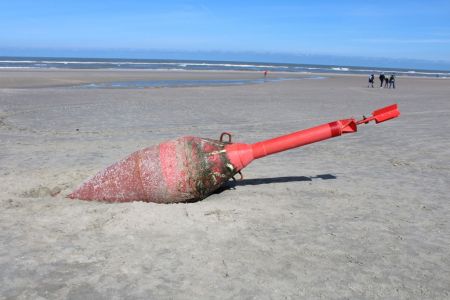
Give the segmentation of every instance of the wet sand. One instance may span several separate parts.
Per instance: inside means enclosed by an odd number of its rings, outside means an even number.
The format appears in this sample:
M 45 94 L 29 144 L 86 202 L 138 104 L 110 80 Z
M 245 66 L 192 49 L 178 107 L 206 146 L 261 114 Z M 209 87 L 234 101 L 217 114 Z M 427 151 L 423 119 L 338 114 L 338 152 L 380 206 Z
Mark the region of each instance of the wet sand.
M 450 197 L 450 81 L 445 79 L 397 78 L 397 89 L 367 88 L 367 77 L 335 75 L 322 80 L 309 79 L 236 86 L 137 89 L 75 89 L 65 86 L 93 82 L 166 79 L 227 79 L 260 78 L 261 73 L 233 72 L 72 71 L 68 70 L 43 71 L 1 70 L 0 76 L 0 299 L 282 299 L 315 298 L 366 299 L 441 299 L 449 297 L 450 289 Z M 183 135 L 217 138 L 223 130 L 233 132 L 235 141 L 252 142 L 347 117 L 357 117 L 392 103 L 398 103 L 403 116 L 382 124 L 362 126 L 359 132 L 258 160 L 243 171 L 245 179 L 197 203 L 165 205 L 141 202 L 110 204 L 65 199 L 66 195 L 93 174 L 135 150 Z

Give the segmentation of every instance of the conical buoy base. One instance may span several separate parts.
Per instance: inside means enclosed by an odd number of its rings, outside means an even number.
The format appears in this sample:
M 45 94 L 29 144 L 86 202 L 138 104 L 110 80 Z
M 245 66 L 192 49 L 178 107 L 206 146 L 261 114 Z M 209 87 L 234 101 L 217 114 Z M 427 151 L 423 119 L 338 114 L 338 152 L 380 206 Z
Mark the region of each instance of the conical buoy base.
M 133 153 L 124 159 L 108 167 L 83 184 L 67 197 L 74 199 L 107 201 L 112 202 L 127 202 L 136 200 L 158 202 L 164 202 L 166 191 L 166 184 L 160 171 L 159 152 L 159 147 L 151 147 Z
M 144 149 L 133 153 L 122 160 L 108 167 L 83 184 L 67 197 L 74 199 L 116 202 L 144 201 L 148 202 L 167 203 L 182 202 L 201 199 L 207 196 L 231 178 L 237 172 L 230 165 L 224 150 L 225 144 L 219 141 L 192 137 L 185 137 L 163 143 L 157 146 Z

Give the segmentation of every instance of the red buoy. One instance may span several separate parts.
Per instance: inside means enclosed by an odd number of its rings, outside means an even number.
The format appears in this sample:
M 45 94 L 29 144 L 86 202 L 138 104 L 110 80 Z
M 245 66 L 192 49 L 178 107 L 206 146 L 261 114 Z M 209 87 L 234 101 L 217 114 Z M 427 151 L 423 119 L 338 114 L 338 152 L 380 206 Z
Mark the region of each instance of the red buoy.
M 165 142 L 158 145 L 137 151 L 95 175 L 67 197 L 75 199 L 120 202 L 141 201 L 163 203 L 173 203 L 197 200 L 205 198 L 238 173 L 253 160 L 272 154 L 356 131 L 358 125 L 367 123 L 373 120 L 378 123 L 394 118 L 400 115 L 396 104 L 374 111 L 371 117 L 357 121 L 353 118 L 340 120 L 332 122 L 253 144 L 231 143 L 231 135 L 224 132 L 219 140 L 215 140 L 189 136 Z M 230 136 L 228 141 L 222 140 L 226 135 Z

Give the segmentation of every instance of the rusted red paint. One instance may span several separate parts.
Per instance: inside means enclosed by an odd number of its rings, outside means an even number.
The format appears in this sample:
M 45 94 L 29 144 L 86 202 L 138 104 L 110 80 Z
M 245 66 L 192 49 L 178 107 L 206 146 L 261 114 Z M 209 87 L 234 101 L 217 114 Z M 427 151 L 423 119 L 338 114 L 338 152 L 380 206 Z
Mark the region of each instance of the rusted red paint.
M 97 200 L 113 202 L 145 201 L 149 202 L 166 203 L 180 202 L 204 198 L 213 192 L 231 178 L 238 171 L 226 167 L 229 162 L 224 151 L 225 143 L 214 140 L 188 136 L 165 142 L 157 146 L 137 151 L 120 161 L 100 172 L 83 184 L 67 197 L 85 200 Z

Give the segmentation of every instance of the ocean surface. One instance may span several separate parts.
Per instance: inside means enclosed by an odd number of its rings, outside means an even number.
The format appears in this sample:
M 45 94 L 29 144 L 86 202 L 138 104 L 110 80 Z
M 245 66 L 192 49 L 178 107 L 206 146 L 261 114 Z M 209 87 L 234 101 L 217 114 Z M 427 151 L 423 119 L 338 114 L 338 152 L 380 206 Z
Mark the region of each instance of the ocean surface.
M 277 71 L 303 73 L 327 73 L 350 74 L 364 74 L 368 75 L 372 73 L 378 74 L 382 72 L 390 74 L 393 73 L 397 75 L 404 76 L 433 77 L 446 78 L 450 77 L 450 71 L 423 70 L 388 68 L 359 67 L 351 66 L 316 65 L 275 63 L 233 62 L 186 60 L 166 60 L 144 59 L 117 59 L 59 58 L 25 57 L 0 57 L 0 69 L 24 68 L 35 69 L 132 69 L 155 70 L 206 70 L 229 71 L 257 71 L 262 72 L 266 71 L 271 72 Z

